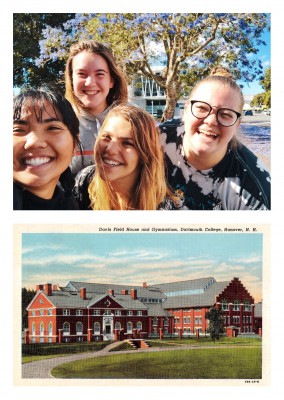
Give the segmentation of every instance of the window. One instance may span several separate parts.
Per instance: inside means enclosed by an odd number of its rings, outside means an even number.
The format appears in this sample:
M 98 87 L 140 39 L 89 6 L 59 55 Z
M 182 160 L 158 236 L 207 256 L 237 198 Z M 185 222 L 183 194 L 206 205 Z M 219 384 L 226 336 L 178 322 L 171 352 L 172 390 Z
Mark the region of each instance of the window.
M 244 302 L 244 311 L 249 311 L 250 313 L 251 309 L 251 305 L 248 300 Z
M 44 335 L 44 324 L 42 321 L 40 324 L 40 335 Z
M 187 317 L 187 323 L 190 324 L 190 317 Z
M 233 311 L 239 311 L 240 309 L 240 304 L 238 300 L 234 300 L 233 305 Z
M 111 310 L 105 310 L 104 313 L 104 315 L 109 315 L 107 316 L 111 315 Z
M 83 324 L 81 322 L 77 322 L 76 325 L 76 334 L 78 335 L 82 335 L 83 333 Z
M 36 315 L 36 311 L 34 310 L 32 310 L 32 316 L 35 316 Z
M 142 311 L 140 310 L 138 311 L 137 312 L 137 316 L 142 316 Z
M 188 318 L 184 317 L 183 322 L 185 324 L 187 324 L 187 319 Z
M 137 330 L 141 330 L 140 331 L 142 330 L 142 324 L 139 320 L 136 325 Z
M 127 324 L 127 333 L 132 333 L 132 324 L 133 323 L 129 322 Z
M 221 307 L 223 311 L 228 311 L 229 309 L 229 305 L 227 301 L 226 300 L 222 300 L 222 304 Z
M 121 323 L 120 322 L 116 322 L 115 324 L 115 328 L 113 328 L 120 331 L 121 329 Z
M 133 314 L 133 311 L 127 311 L 127 315 L 130 316 L 134 315 Z
M 121 316 L 121 310 L 116 310 L 115 313 L 116 316 Z
M 202 324 L 202 317 L 195 317 L 195 324 L 198 325 Z
M 48 309 L 48 315 L 52 315 L 52 309 Z
M 65 322 L 63 325 L 63 335 L 66 336 L 66 335 L 70 335 L 70 326 L 68 322 Z
M 40 315 L 43 316 L 44 314 L 44 310 L 42 309 L 40 309 Z
M 83 310 L 76 310 L 76 316 L 82 316 L 83 314 Z
M 101 315 L 100 314 L 100 310 L 94 310 L 93 314 L 97 316 Z
M 68 309 L 63 309 L 63 315 L 65 316 L 69 316 L 70 314 L 70 310 Z
M 168 326 L 169 324 L 169 320 L 170 319 L 166 318 L 164 320 L 164 326 Z
M 153 326 L 157 326 L 158 324 L 158 320 L 155 316 L 155 318 L 153 318 Z
M 32 323 L 32 335 L 34 336 L 36 333 L 36 328 L 35 323 Z
M 51 336 L 52 334 L 52 322 L 49 322 L 48 329 L 48 335 Z
M 43 304 L 43 299 L 40 299 L 39 302 L 41 304 Z
M 100 323 L 99 322 L 95 322 L 94 325 L 94 334 L 98 335 L 99 333 L 100 335 Z

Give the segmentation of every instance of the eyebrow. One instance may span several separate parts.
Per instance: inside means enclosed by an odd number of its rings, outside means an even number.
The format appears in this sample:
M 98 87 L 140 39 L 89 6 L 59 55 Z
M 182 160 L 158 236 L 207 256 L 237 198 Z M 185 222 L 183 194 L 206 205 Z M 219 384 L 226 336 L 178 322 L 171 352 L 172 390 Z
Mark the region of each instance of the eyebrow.
M 134 141 L 134 138 L 130 137 L 119 137 L 116 139 L 123 140 L 130 140 Z M 104 130 L 102 133 L 102 135 L 107 135 L 112 136 L 112 133 Z
M 56 118 L 49 118 L 45 119 L 37 122 L 40 123 L 46 123 L 55 122 L 59 122 L 63 123 L 60 119 Z M 14 123 L 18 123 L 24 125 L 29 125 L 29 121 L 20 119 L 18 120 L 14 120 Z

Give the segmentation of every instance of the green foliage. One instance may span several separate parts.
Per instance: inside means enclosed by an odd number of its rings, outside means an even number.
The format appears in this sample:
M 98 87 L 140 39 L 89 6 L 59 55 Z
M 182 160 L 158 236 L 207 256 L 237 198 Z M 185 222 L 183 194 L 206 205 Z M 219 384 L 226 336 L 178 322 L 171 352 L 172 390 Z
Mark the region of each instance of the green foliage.
M 251 102 L 251 106 L 254 107 L 267 108 L 271 108 L 271 67 L 270 67 L 266 69 L 264 76 L 260 82 L 261 85 L 265 91 L 261 93 L 254 96 L 252 101 Z
M 26 288 L 22 288 L 22 304 L 21 302 L 22 308 L 22 329 L 24 329 L 28 327 L 28 313 L 26 309 L 29 304 L 32 300 L 36 293 L 34 290 L 27 290 Z
M 209 326 L 208 331 L 209 329 L 210 336 L 213 341 L 218 340 L 219 340 L 220 336 L 220 335 L 224 333 L 224 323 L 222 310 L 213 307 L 206 313 L 206 317 L 209 321 Z
M 80 353 L 85 352 L 98 351 L 110 344 L 109 342 L 94 342 L 90 343 L 54 343 L 52 344 L 42 343 L 22 344 L 22 356 L 44 356 L 51 355 L 55 356 L 65 354 L 69 354 Z

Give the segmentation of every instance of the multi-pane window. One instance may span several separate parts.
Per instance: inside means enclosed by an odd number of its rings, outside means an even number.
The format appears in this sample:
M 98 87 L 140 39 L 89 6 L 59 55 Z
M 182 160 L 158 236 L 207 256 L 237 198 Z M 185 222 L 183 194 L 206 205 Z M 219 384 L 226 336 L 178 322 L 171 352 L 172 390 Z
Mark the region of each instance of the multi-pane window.
M 40 315 L 43 316 L 44 314 L 44 310 L 42 309 L 40 309 Z
M 134 315 L 133 314 L 133 311 L 127 311 L 127 315 L 130 316 Z
M 132 324 L 133 323 L 129 322 L 127 324 L 127 333 L 132 333 Z
M 142 316 L 142 311 L 140 310 L 137 311 L 137 316 Z
M 63 315 L 66 316 L 70 316 L 70 309 L 63 309 Z
M 195 317 L 195 324 L 198 325 L 202 324 L 202 318 L 200 315 L 199 317 Z
M 52 309 L 48 309 L 48 315 L 52 315 Z
M 240 309 L 240 304 L 238 300 L 234 300 L 233 305 L 233 311 L 239 311 Z
M 116 310 L 115 313 L 116 316 L 121 316 L 121 310 Z
M 70 333 L 70 326 L 68 322 L 65 322 L 63 325 L 63 335 L 69 335 Z
M 142 328 L 142 324 L 139 320 L 139 322 L 137 322 L 136 326 L 137 330 L 140 330 L 141 332 Z
M 32 323 L 32 335 L 34 336 L 36 333 L 36 328 L 35 323 Z
M 120 322 L 116 322 L 115 325 L 115 329 L 117 330 L 121 330 L 121 323 Z
M 229 309 L 229 305 L 227 301 L 225 300 L 223 300 L 222 303 L 221 307 L 223 311 L 228 311 Z
M 48 329 L 48 335 L 51 336 L 52 334 L 52 322 L 49 322 Z
M 82 316 L 83 314 L 83 310 L 76 310 L 76 316 Z
M 250 305 L 249 301 L 245 301 L 244 304 L 244 311 L 249 311 L 250 313 L 251 309 L 251 303 Z
M 100 334 L 100 323 L 99 322 L 95 322 L 94 325 L 94 334 Z
M 100 314 L 100 310 L 94 310 L 93 314 L 97 316 L 101 315 Z
M 32 310 L 32 316 L 35 316 L 36 315 L 36 311 L 34 310 Z
M 76 334 L 78 335 L 82 335 L 83 333 L 83 324 L 81 322 L 77 322 L 76 325 Z
M 153 326 L 157 326 L 158 324 L 158 320 L 155 316 L 155 318 L 153 318 Z
M 44 335 L 44 324 L 42 321 L 40 324 L 40 335 Z

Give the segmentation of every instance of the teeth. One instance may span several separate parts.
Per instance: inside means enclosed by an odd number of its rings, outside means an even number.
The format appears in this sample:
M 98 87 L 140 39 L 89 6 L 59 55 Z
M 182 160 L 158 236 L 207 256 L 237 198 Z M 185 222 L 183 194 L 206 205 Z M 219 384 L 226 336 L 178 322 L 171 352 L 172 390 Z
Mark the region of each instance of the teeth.
M 26 159 L 24 160 L 24 164 L 33 166 L 37 166 L 42 165 L 47 163 L 52 159 L 49 157 L 39 157 L 37 158 L 32 158 Z
M 90 95 L 94 95 L 98 93 L 98 91 L 85 91 L 84 90 L 85 94 Z
M 199 132 L 208 136 L 211 136 L 216 138 L 218 135 L 211 132 L 200 130 L 199 131 Z
M 114 166 L 120 165 L 120 163 L 112 160 L 104 160 L 105 163 L 109 165 Z

